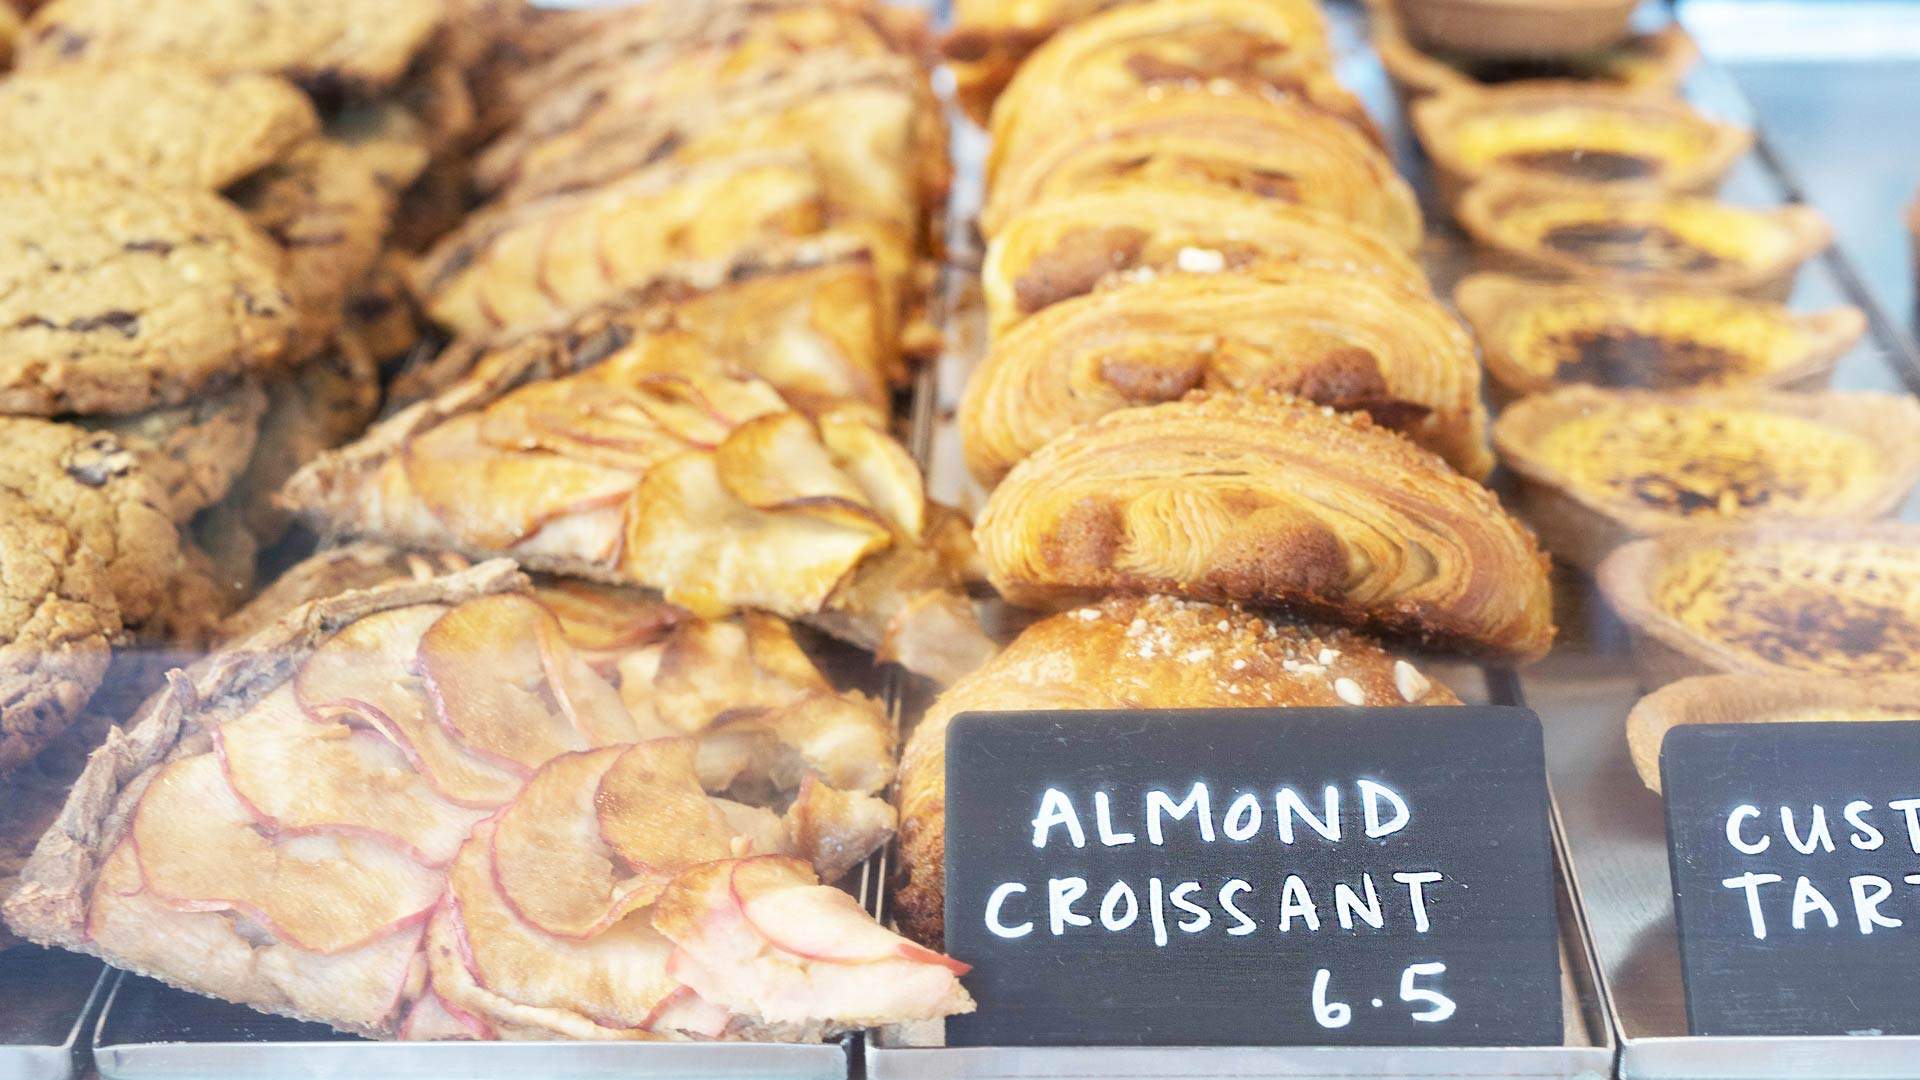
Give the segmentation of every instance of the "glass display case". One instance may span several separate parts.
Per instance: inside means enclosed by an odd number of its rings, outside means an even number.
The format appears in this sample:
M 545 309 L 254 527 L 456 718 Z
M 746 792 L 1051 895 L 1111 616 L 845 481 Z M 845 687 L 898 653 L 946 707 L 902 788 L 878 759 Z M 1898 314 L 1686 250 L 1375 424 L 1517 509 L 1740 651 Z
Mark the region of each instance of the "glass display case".
M 882 1077 L 1213 1076 L 1920 1077 L 1920 1019 L 1898 1004 L 1915 960 L 1920 713 L 1920 401 L 1912 310 L 1920 146 L 1898 106 L 1920 88 L 1920 16 L 1896 5 L 1586 0 L 777 0 L 556 4 L 503 0 L 0 0 L 0 430 L 0 1074 L 33 1077 L 475 1076 Z

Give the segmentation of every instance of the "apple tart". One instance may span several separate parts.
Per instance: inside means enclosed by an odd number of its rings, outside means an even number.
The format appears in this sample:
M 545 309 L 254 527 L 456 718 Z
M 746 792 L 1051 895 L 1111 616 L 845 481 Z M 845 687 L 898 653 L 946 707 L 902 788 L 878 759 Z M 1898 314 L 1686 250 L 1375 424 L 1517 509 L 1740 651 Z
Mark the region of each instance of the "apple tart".
M 943 938 L 945 737 L 950 718 L 971 711 L 1197 708 L 1392 707 L 1460 704 L 1453 692 L 1365 636 L 1345 630 L 1273 621 L 1244 609 L 1159 596 L 1116 596 L 1033 623 L 992 661 L 946 690 L 914 729 L 903 754 L 896 798 L 900 816 L 901 879 L 891 898 L 892 911 L 908 936 L 937 948 Z
M 882 292 L 870 250 L 858 238 L 829 234 L 785 249 L 765 251 L 745 259 L 660 280 L 564 320 L 519 333 L 460 340 L 401 372 L 388 390 L 390 403 L 409 404 L 445 390 L 472 372 L 523 366 L 552 379 L 612 358 L 634 372 L 751 375 L 766 380 L 792 405 L 814 415 L 849 405 L 863 406 L 877 422 L 891 413 L 890 385 L 906 375 L 882 310 Z
M 877 1023 L 940 1017 L 972 1008 L 956 977 L 966 967 L 888 933 L 844 893 L 823 884 L 890 836 L 893 815 L 882 801 L 808 778 L 784 811 L 715 794 L 701 776 L 708 741 L 680 733 L 646 683 L 601 676 L 635 662 L 636 651 L 589 659 L 508 562 L 501 560 L 449 575 L 356 591 L 302 606 L 254 637 L 172 678 L 124 734 L 111 735 L 27 865 L 5 912 L 17 931 L 206 994 L 380 1038 L 815 1039 Z M 720 695 L 737 673 L 707 655 L 674 673 Z
M 1239 92 L 1175 90 L 1133 101 L 1079 127 L 1058 129 L 1035 138 L 1025 155 L 1009 160 L 993 186 L 980 218 L 981 231 L 991 237 L 1015 212 L 1039 202 L 1116 183 L 1196 183 L 1318 209 L 1378 233 L 1411 252 L 1418 249 L 1423 234 L 1416 198 L 1381 150 L 1342 121 L 1300 102 L 1270 99 Z
M 1738 390 L 1681 394 L 1577 386 L 1520 400 L 1503 412 L 1493 430 L 1500 458 L 1519 476 L 1520 507 L 1552 553 L 1572 565 L 1590 570 L 1615 546 L 1635 538 L 1698 523 L 1841 518 L 1866 520 L 1891 514 L 1920 480 L 1920 405 L 1905 395 Z
M 1576 83 L 1525 82 L 1484 89 L 1447 91 L 1417 103 L 1413 112 L 1413 127 L 1434 165 L 1442 200 L 1451 206 L 1468 186 L 1494 175 L 1553 184 L 1651 189 L 1678 194 L 1709 194 L 1753 143 L 1750 129 L 1709 119 L 1678 99 Z
M 1665 735 L 1675 727 L 1691 724 L 1810 722 L 1879 722 L 1920 720 L 1920 678 L 1907 676 L 1837 679 L 1787 675 L 1724 674 L 1691 677 L 1669 684 L 1640 699 L 1627 718 L 1627 740 L 1632 761 L 1643 783 L 1656 794 L 1661 792 L 1660 753 Z
M 1203 185 L 1133 182 L 1110 185 L 1101 190 L 1052 199 L 1015 214 L 989 244 L 981 274 L 990 333 L 996 338 L 1019 320 L 1056 303 L 1087 293 L 1113 278 L 1143 278 L 1159 271 L 1217 272 L 1276 262 L 1345 273 L 1366 273 L 1414 292 L 1427 290 L 1425 274 L 1405 251 L 1381 235 L 1354 226 L 1321 211 Z
M 1827 383 L 1835 364 L 1855 346 L 1867 327 L 1864 313 L 1850 306 L 1799 315 L 1776 303 L 1685 289 L 1636 289 L 1584 283 L 1548 283 L 1495 274 L 1478 274 L 1461 281 L 1454 291 L 1455 303 L 1478 337 L 1492 384 L 1505 398 L 1546 391 L 1567 383 L 1665 390 L 1748 386 L 1811 390 Z
M 1359 101 L 1333 78 L 1325 17 L 1310 0 L 1150 0 L 1120 6 L 1077 23 L 1051 38 L 1026 61 L 996 103 L 988 129 L 992 139 L 984 171 L 990 188 L 1000 182 L 1003 167 L 1025 158 L 1037 144 L 1066 129 L 1078 128 L 1152 92 L 1184 87 L 1228 86 L 1260 95 L 1297 100 L 1340 117 L 1372 135 L 1376 131 Z
M 1457 215 L 1463 227 L 1488 253 L 1522 271 L 1566 277 L 1612 281 L 1635 287 L 1681 287 L 1737 293 L 1784 301 L 1803 262 L 1827 248 L 1833 231 L 1822 215 L 1803 204 L 1760 210 L 1705 199 L 1582 192 L 1495 179 L 1476 185 L 1461 198 Z
M 482 210 L 429 251 L 415 269 L 414 285 L 430 318 L 457 334 L 482 335 L 509 328 L 527 328 L 646 284 L 683 263 L 733 259 L 759 246 L 820 233 L 829 225 L 820 174 L 804 154 L 786 151 L 646 170 L 604 187 Z
M 810 416 L 793 409 L 763 380 L 714 374 L 659 374 L 646 351 L 617 353 L 568 376 L 553 378 L 536 350 L 392 416 L 355 444 L 324 456 L 290 480 L 282 497 L 321 527 L 417 548 L 513 557 L 533 569 L 659 589 L 668 600 L 706 615 L 753 607 L 791 618 L 813 618 L 830 632 L 943 680 L 954 677 L 991 652 L 959 587 L 970 552 L 957 514 L 927 502 L 917 464 L 860 408 Z
M 1013 466 L 1068 429 L 1122 408 L 1174 400 L 1195 389 L 1214 391 L 1275 390 L 1343 410 L 1361 412 L 1434 451 L 1467 476 L 1482 477 L 1492 468 L 1480 395 L 1480 367 L 1471 340 L 1449 313 L 1430 296 L 1367 276 L 1285 266 L 1254 267 L 1245 271 L 1204 274 L 1171 272 L 1140 281 L 1125 281 L 1058 303 L 1017 324 L 1000 338 L 970 377 L 957 417 L 969 468 L 986 485 L 996 484 Z
M 1109 592 L 1158 593 L 1275 607 L 1412 639 L 1442 650 L 1529 661 L 1545 654 L 1553 636 L 1547 557 L 1486 488 L 1453 472 L 1436 456 L 1361 417 L 1274 394 L 1193 395 L 1180 402 L 1119 410 L 1063 434 L 1017 465 L 992 494 L 974 530 L 991 582 L 1013 604 L 1047 610 Z
M 1853 678 L 1914 672 L 1920 640 L 1920 527 L 1903 523 L 1843 521 L 1692 527 L 1622 546 L 1604 560 L 1596 576 L 1603 593 L 1633 632 L 1635 656 L 1647 684 L 1657 686 L 1683 676 L 1721 671 L 1768 674 L 1798 673 Z

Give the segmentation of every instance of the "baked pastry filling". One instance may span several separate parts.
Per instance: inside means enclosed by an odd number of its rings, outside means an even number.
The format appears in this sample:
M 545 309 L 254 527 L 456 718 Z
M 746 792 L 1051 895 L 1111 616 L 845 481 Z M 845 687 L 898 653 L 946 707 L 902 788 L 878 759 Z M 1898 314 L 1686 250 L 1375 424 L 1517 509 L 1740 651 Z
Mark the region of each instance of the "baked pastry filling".
M 1802 358 L 1808 342 L 1791 316 L 1780 309 L 1743 302 L 1735 298 L 1704 295 L 1672 296 L 1624 302 L 1600 300 L 1540 304 L 1514 316 L 1505 330 L 1504 352 L 1518 364 L 1553 381 L 1630 388 L 1669 389 L 1714 386 L 1747 381 Z
M 1532 450 L 1543 464 L 1560 472 L 1568 486 L 1610 502 L 1687 518 L 1725 517 L 1762 510 L 1801 515 L 1834 509 L 1879 492 L 1880 457 L 1873 443 L 1826 423 L 1793 416 L 1737 408 L 1661 403 L 1635 398 L 1573 418 L 1546 431 Z
M 1787 257 L 1795 250 L 1791 235 L 1771 219 L 1730 206 L 1703 201 L 1601 201 L 1569 197 L 1521 202 L 1504 208 L 1492 226 L 1520 245 L 1549 249 L 1602 268 L 1624 271 L 1701 272 L 1732 265 L 1767 265 Z
M 1778 540 L 1750 539 L 1737 548 L 1711 543 L 1680 555 L 1659 572 L 1652 588 L 1652 603 L 1690 631 L 1726 647 L 1783 667 L 1837 674 L 1895 674 L 1911 672 L 1920 653 L 1920 553 L 1914 546 L 1867 538 L 1851 540 L 1784 537 Z
M 1541 106 L 1520 103 L 1508 108 L 1496 103 L 1482 111 L 1459 116 L 1444 135 L 1463 166 L 1476 171 L 1492 165 L 1506 165 L 1572 180 L 1606 182 L 1653 180 L 1668 172 L 1682 172 L 1706 161 L 1715 148 L 1714 130 L 1700 122 L 1566 103 Z

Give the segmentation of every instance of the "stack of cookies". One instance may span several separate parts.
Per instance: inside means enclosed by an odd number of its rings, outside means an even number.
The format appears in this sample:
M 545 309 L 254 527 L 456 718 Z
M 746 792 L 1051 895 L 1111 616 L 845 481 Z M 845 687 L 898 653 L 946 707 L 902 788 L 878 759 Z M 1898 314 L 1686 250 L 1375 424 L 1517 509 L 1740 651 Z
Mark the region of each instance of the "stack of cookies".
M 443 180 L 467 158 L 487 57 L 536 21 L 516 4 L 463 3 L 460 20 L 443 0 L 287 0 L 276 2 L 64 0 L 40 5 L 22 25 L 0 96 L 0 434 L 6 538 L 0 550 L 0 775 L 22 767 L 88 709 L 122 721 L 173 664 L 208 647 L 220 618 L 253 587 L 258 554 L 279 541 L 290 520 L 272 504 L 277 487 L 300 462 L 359 433 L 379 410 L 379 361 L 407 353 L 419 335 L 391 270 L 398 244 L 432 226 Z

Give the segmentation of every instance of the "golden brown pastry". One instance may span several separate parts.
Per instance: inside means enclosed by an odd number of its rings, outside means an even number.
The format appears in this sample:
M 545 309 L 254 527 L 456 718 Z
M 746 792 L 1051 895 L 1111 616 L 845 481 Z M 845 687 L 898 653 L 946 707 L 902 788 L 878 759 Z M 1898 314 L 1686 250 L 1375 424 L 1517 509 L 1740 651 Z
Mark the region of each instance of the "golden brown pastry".
M 1452 692 L 1364 636 L 1349 631 L 1271 621 L 1244 609 L 1159 596 L 1117 596 L 1034 623 L 988 664 L 948 689 L 913 730 L 903 756 L 897 795 L 902 882 L 891 897 L 892 910 L 909 936 L 936 947 L 943 937 L 945 736 L 948 720 L 962 712 L 1057 709 L 1247 708 L 1442 705 L 1459 704 Z
M 976 536 L 991 581 L 1011 603 L 1052 609 L 1108 592 L 1159 593 L 1277 607 L 1414 639 L 1444 649 L 1527 661 L 1544 655 L 1554 635 L 1545 556 L 1486 488 L 1451 471 L 1441 459 L 1362 417 L 1275 394 L 1197 395 L 1181 402 L 1119 410 L 1056 438 L 1008 474 L 977 519 Z
M 1826 384 L 1836 363 L 1853 348 L 1867 328 L 1864 313 L 1850 306 L 1800 314 L 1774 303 L 1684 289 L 1645 290 L 1586 283 L 1553 283 L 1495 274 L 1476 274 L 1458 283 L 1453 300 L 1477 335 L 1493 385 L 1505 399 L 1572 384 L 1671 390 L 1744 386 L 1813 389 Z
M 1809 722 L 1877 722 L 1920 719 L 1920 676 L 1838 679 L 1790 675 L 1725 674 L 1685 678 L 1657 690 L 1638 701 L 1628 716 L 1626 732 L 1630 755 L 1643 783 L 1655 793 L 1661 793 L 1660 752 L 1667 731 L 1685 724 Z
M 492 364 L 438 396 L 396 413 L 358 442 L 307 465 L 283 490 L 284 501 L 324 528 L 417 548 L 457 551 L 477 558 L 506 553 L 530 568 L 661 590 L 669 601 L 709 616 L 749 607 L 816 621 L 824 628 L 891 659 L 921 663 L 935 678 L 953 678 L 978 662 L 989 648 L 960 589 L 964 553 L 947 541 L 958 527 L 951 512 L 927 502 L 919 470 L 909 454 L 857 406 L 811 417 L 788 406 L 768 383 L 749 377 L 658 373 L 645 352 L 616 354 L 556 379 L 539 353 L 529 352 L 508 363 Z M 937 631 L 948 644 L 938 649 L 919 638 Z
M 1209 274 L 1171 272 L 1115 284 L 1054 305 L 1011 327 L 971 375 L 957 416 L 969 467 L 984 484 L 996 484 L 1008 469 L 1069 428 L 1122 408 L 1173 400 L 1197 388 L 1214 391 L 1273 390 L 1369 416 L 1439 454 L 1466 475 L 1481 478 L 1491 469 L 1477 358 L 1471 341 L 1456 321 L 1431 296 L 1367 276 L 1283 265 Z
M 1643 681 L 1653 687 L 1684 676 L 1719 671 L 1774 674 L 1800 673 L 1851 678 L 1911 673 L 1920 660 L 1920 526 L 1904 523 L 1843 521 L 1688 528 L 1622 546 L 1604 560 L 1595 576 L 1602 591 L 1633 632 L 1635 655 Z
M 388 1038 L 819 1039 L 869 1024 L 934 1018 L 970 1009 L 958 964 L 887 934 L 847 894 L 822 885 L 887 840 L 894 816 L 882 801 L 807 776 L 783 814 L 712 787 L 702 765 L 714 740 L 678 728 L 685 700 L 658 685 L 668 679 L 706 690 L 712 709 L 772 709 L 735 655 L 659 642 L 661 624 L 590 656 L 549 603 L 504 559 L 450 574 L 352 591 L 303 605 L 237 647 L 182 672 L 91 760 L 4 908 L 9 923 L 32 940 L 86 952 L 183 988 L 368 1036 Z M 769 647 L 818 679 L 808 660 L 776 635 Z
M 1552 553 L 1574 566 L 1589 570 L 1619 543 L 1691 524 L 1836 519 L 1866 520 L 1891 514 L 1920 479 L 1920 404 L 1904 395 L 1739 390 L 1682 394 L 1576 386 L 1518 401 L 1503 412 L 1493 430 L 1500 458 L 1519 476 L 1520 509 Z
M 994 101 L 1030 53 L 1061 28 L 1113 5 L 1115 0 L 953 0 L 951 27 L 938 44 L 954 76 L 956 99 L 968 116 L 981 127 L 987 124 Z
M 1363 106 L 1330 75 L 1331 56 L 1323 15 L 1310 0 L 1152 0 L 1128 4 L 1081 21 L 1049 40 L 1022 66 L 995 105 L 989 129 L 991 140 L 985 174 L 990 188 L 999 182 L 1003 166 L 1024 158 L 1034 145 L 1061 129 L 1077 128 L 1157 89 L 1225 84 L 1259 94 L 1298 99 L 1373 132 Z
M 1141 276 L 1164 270 L 1214 272 L 1267 263 L 1285 263 L 1349 273 L 1366 273 L 1413 291 L 1426 289 L 1425 275 L 1404 251 L 1378 234 L 1362 230 L 1322 212 L 1202 185 L 1139 182 L 1111 185 L 1099 191 L 1053 199 L 1015 215 L 991 241 L 981 274 L 990 332 L 996 337 L 1020 320 L 1055 303 L 1089 292 L 1113 276 Z
M 1143 97 L 1075 127 L 1055 129 L 1036 137 L 1024 155 L 1010 159 L 995 181 L 979 220 L 982 232 L 990 237 L 1015 213 L 1036 203 L 1117 183 L 1197 183 L 1322 210 L 1358 226 L 1371 229 L 1407 250 L 1417 250 L 1423 233 L 1417 199 L 1383 152 L 1349 125 L 1301 101 L 1277 100 L 1238 91 L 1192 88 Z
M 1565 56 L 1612 46 L 1629 34 L 1629 21 L 1638 4 L 1633 0 L 1376 0 L 1392 4 L 1414 38 L 1427 46 L 1490 59 Z
M 1802 263 L 1829 246 L 1833 230 L 1819 211 L 1799 204 L 1769 209 L 1746 208 L 1699 198 L 1616 195 L 1578 192 L 1493 179 L 1470 188 L 1459 204 L 1458 217 L 1465 230 L 1494 257 L 1526 272 L 1615 282 L 1636 287 L 1688 287 L 1784 300 Z
M 1426 50 L 1408 39 L 1389 0 L 1368 2 L 1371 41 L 1404 107 L 1423 97 L 1450 89 L 1471 88 L 1531 80 L 1574 81 L 1634 90 L 1652 95 L 1673 94 L 1699 56 L 1697 48 L 1677 21 L 1649 32 L 1634 33 L 1610 47 L 1561 57 L 1480 58 L 1439 50 Z
M 1706 118 L 1681 100 L 1580 83 L 1526 82 L 1494 88 L 1446 91 L 1419 102 L 1413 110 L 1414 131 L 1434 164 L 1442 200 L 1451 206 L 1468 186 L 1494 175 L 1545 183 L 1616 188 L 1644 188 L 1675 194 L 1709 194 L 1753 142 L 1750 129 Z
M 415 286 L 431 318 L 459 334 L 484 334 L 507 328 L 529 327 L 644 285 L 684 262 L 733 259 L 759 245 L 820 233 L 827 223 L 820 176 L 806 156 L 788 151 L 644 171 L 604 187 L 482 211 L 438 243 L 416 268 Z
M 855 237 L 828 237 L 725 266 L 720 278 L 665 279 L 585 311 L 570 320 L 519 333 L 458 341 L 400 374 L 389 388 L 389 402 L 404 405 L 440 393 L 473 371 L 536 362 L 548 377 L 558 377 L 615 355 L 638 371 L 754 375 L 769 382 L 793 405 L 813 414 L 852 404 L 867 407 L 877 422 L 890 413 L 889 384 L 904 374 L 895 341 L 888 334 L 874 262 L 867 247 Z

